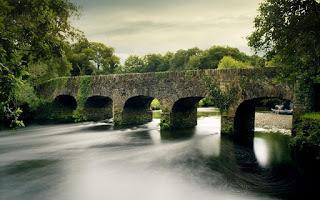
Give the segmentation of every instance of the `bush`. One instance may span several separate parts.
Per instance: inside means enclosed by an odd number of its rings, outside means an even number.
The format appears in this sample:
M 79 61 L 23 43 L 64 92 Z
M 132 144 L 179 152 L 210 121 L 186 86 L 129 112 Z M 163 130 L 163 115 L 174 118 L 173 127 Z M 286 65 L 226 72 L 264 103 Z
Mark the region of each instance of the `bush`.
M 154 99 L 151 104 L 151 109 L 154 110 L 160 110 L 160 101 L 156 99 Z
M 320 166 L 320 113 L 309 113 L 304 115 L 303 115 L 298 123 L 295 127 L 296 133 L 295 137 L 291 140 L 290 145 L 291 150 L 294 157 L 301 163 L 305 165 L 316 166 Z
M 199 107 L 206 107 L 215 106 L 214 103 L 215 102 L 211 99 L 213 98 L 207 97 L 203 99 L 199 102 Z
M 231 69 L 240 68 L 249 68 L 250 65 L 247 63 L 246 63 L 236 60 L 230 56 L 224 56 L 220 61 L 218 65 L 218 69 L 224 69 L 233 68 Z

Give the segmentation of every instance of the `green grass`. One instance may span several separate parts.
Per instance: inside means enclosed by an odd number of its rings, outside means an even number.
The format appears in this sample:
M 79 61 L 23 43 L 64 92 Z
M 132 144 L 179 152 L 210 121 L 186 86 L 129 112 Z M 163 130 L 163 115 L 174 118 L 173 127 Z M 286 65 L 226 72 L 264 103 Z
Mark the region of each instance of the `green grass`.
M 302 119 L 316 120 L 320 120 L 320 112 L 315 112 L 317 113 L 307 113 L 302 116 Z
M 153 118 L 156 119 L 160 119 L 161 117 L 161 112 L 160 111 L 157 111 L 152 113 L 153 114 Z

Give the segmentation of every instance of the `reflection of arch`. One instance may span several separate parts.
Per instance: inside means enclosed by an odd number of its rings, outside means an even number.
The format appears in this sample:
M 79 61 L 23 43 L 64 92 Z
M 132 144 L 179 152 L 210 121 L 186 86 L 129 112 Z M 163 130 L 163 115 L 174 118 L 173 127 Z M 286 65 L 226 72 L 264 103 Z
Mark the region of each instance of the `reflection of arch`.
M 152 121 L 152 112 L 150 108 L 151 103 L 154 98 L 149 96 L 148 96 L 138 95 L 140 96 L 135 96 L 128 99 L 125 103 L 122 114 L 122 120 L 124 125 L 132 125 L 143 124 Z
M 247 141 L 252 142 L 253 136 L 254 138 L 255 122 L 255 109 L 258 102 L 265 99 L 279 99 L 283 100 L 283 99 L 276 97 L 259 97 L 261 98 L 247 99 L 240 103 L 236 110 L 234 121 L 234 130 L 235 138 L 242 141 Z
M 198 102 L 204 97 L 185 97 L 187 98 L 182 98 L 175 102 L 172 108 L 170 119 L 171 123 L 172 128 L 184 128 L 193 127 L 197 125 L 197 108 Z
M 91 96 L 86 100 L 84 108 L 85 110 L 85 115 L 87 119 L 88 120 L 97 121 L 112 118 L 112 106 L 113 102 L 111 98 L 103 96 Z
M 73 96 L 67 95 L 61 95 L 57 96 L 54 100 L 54 103 L 57 108 L 59 108 L 59 107 L 63 109 L 71 110 L 75 110 L 77 108 L 77 104 L 76 100 Z

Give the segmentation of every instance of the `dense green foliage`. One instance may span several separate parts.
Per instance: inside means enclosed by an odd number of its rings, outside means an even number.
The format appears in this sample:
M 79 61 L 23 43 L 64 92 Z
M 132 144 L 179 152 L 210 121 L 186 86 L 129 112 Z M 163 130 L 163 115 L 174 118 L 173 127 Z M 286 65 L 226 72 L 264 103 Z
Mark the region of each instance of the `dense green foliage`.
M 119 67 L 116 71 L 118 73 L 139 73 L 150 72 L 173 71 L 186 70 L 209 69 L 214 69 L 218 68 L 220 63 L 221 68 L 234 68 L 257 67 L 265 67 L 265 60 L 258 56 L 249 56 L 235 48 L 219 46 L 214 46 L 206 50 L 202 50 L 197 47 L 185 50 L 179 50 L 174 53 L 170 52 L 163 55 L 161 54 L 150 54 L 143 56 L 129 56 L 125 62 L 123 66 Z
M 257 52 L 263 53 L 268 60 L 267 65 L 273 65 L 281 68 L 283 72 L 279 74 L 282 80 L 289 80 L 295 82 L 299 91 L 296 91 L 296 98 L 304 104 L 304 112 L 319 111 L 319 89 L 317 85 L 320 83 L 320 6 L 319 1 L 311 0 L 266 0 L 259 6 L 259 14 L 255 19 L 255 30 L 248 38 L 250 46 Z M 320 155 L 320 127 L 319 114 L 313 113 L 308 113 L 295 122 L 295 136 L 292 140 L 291 147 L 296 158 L 306 163 L 311 161 L 319 167 Z
M 302 119 L 309 120 L 307 119 L 312 120 L 320 120 L 320 113 L 307 113 L 303 115 L 302 118 Z
M 218 69 L 236 68 L 246 68 L 250 67 L 250 64 L 249 64 L 236 60 L 230 56 L 224 56 L 220 61 L 218 65 Z
M 319 168 L 320 164 L 320 113 L 308 113 L 301 117 L 300 121 L 296 127 L 295 126 L 296 131 L 296 135 L 295 136 L 292 140 L 290 144 L 293 154 L 296 158 L 305 164 L 311 163 L 316 164 Z
M 70 26 L 69 19 L 72 15 L 76 14 L 77 10 L 76 6 L 68 0 L 31 0 L 17 1 L 1 0 L 0 3 L 0 90 L 0 115 L 1 123 L 9 125 L 12 127 L 24 125 L 19 119 L 21 112 L 20 105 L 15 96 L 18 91 L 24 92 L 24 90 L 15 90 L 25 83 L 29 76 L 28 69 L 30 65 L 38 62 L 55 58 L 63 58 L 67 39 L 73 38 L 77 35 L 77 31 Z
M 229 84 L 224 86 L 224 89 L 221 89 L 220 83 L 212 78 L 213 77 L 205 77 L 205 82 L 209 90 L 209 98 L 211 99 L 212 105 L 216 106 L 220 111 L 222 113 L 228 111 L 229 107 L 235 102 L 237 94 L 240 92 L 238 87 L 235 86 L 238 84 Z
M 120 63 L 120 59 L 114 55 L 114 49 L 105 45 L 101 43 L 91 42 L 85 39 L 81 39 L 81 40 L 74 44 L 70 45 L 70 46 L 67 52 L 67 57 L 69 61 L 72 65 L 71 75 L 76 76 L 82 75 L 103 74 L 107 74 L 114 73 L 116 69 Z
M 83 76 L 80 80 L 80 86 L 77 95 L 76 99 L 77 101 L 77 108 L 74 112 L 74 116 L 73 117 L 75 118 L 76 122 L 85 121 L 87 120 L 85 115 L 84 114 L 85 103 L 91 89 L 92 82 L 91 78 L 87 76 Z
M 266 0 L 260 5 L 259 14 L 255 19 L 255 30 L 248 38 L 250 46 L 255 50 L 264 54 L 269 60 L 273 59 L 273 64 L 281 63 L 283 70 L 283 78 L 296 81 L 297 80 L 301 81 L 302 83 L 309 84 L 320 81 L 320 12 L 320 3 L 314 0 Z
M 154 110 L 160 110 L 161 109 L 160 105 L 160 101 L 158 99 L 154 99 L 151 103 L 151 109 Z

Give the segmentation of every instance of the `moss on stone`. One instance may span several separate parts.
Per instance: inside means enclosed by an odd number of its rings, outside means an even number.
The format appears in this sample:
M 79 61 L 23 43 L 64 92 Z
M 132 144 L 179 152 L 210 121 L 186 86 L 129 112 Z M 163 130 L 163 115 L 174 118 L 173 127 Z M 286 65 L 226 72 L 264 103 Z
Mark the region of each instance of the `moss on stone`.
M 85 115 L 85 111 L 84 106 L 85 108 L 85 103 L 92 90 L 92 77 L 88 76 L 82 76 L 84 77 L 80 77 L 79 87 L 76 98 L 77 102 L 78 103 L 77 108 L 74 112 L 73 117 L 74 117 L 76 122 L 84 121 L 88 120 L 87 119 Z

